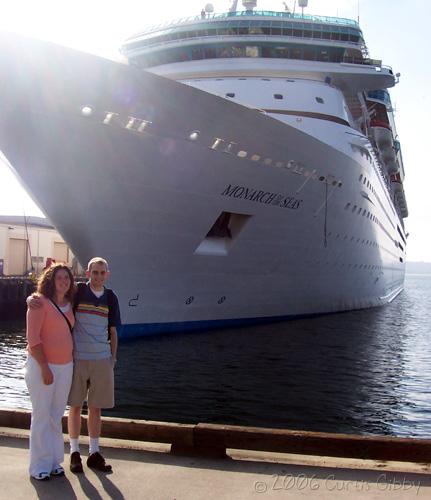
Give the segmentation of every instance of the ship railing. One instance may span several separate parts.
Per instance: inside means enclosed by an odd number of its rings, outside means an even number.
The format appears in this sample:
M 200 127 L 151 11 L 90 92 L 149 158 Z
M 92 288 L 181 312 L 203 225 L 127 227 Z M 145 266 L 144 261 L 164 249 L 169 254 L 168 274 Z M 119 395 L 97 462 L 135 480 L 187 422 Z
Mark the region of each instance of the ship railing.
M 163 47 L 169 45 L 192 41 L 197 43 L 201 40 L 207 43 L 212 40 L 219 40 L 219 36 L 211 35 L 200 35 L 196 37 L 188 37 L 178 38 L 171 40 L 157 41 L 153 43 L 144 44 L 134 49 L 129 49 L 131 53 L 145 49 L 151 49 L 157 47 Z M 276 43 L 275 36 L 269 36 L 265 34 L 249 34 L 245 35 L 234 34 L 230 35 L 222 35 L 226 40 L 235 39 L 235 40 L 240 39 L 243 41 L 266 41 Z M 361 59 L 344 55 L 341 62 L 357 64 L 361 64 L 377 66 L 381 66 L 381 61 L 367 58 Z M 297 42 L 303 40 L 313 40 L 311 41 L 321 40 L 313 37 L 300 37 L 288 36 L 290 42 Z M 362 44 L 357 42 L 336 40 L 338 45 L 348 45 L 350 48 L 353 44 L 361 47 Z M 127 45 L 127 41 L 123 48 L 124 49 Z M 129 39 L 130 43 L 133 39 Z M 135 43 L 139 43 L 137 39 Z
M 331 24 L 347 25 L 360 28 L 357 21 L 351 19 L 328 16 L 306 14 L 285 12 L 269 11 L 239 11 L 235 12 L 213 13 L 207 13 L 205 17 L 199 15 L 180 18 L 156 25 L 149 26 L 144 33 L 148 33 L 172 26 L 175 26 L 192 22 L 216 19 L 223 19 L 239 17 L 251 17 L 255 16 L 260 17 L 264 16 L 285 19 L 293 19 L 310 21 L 315 22 L 321 22 Z

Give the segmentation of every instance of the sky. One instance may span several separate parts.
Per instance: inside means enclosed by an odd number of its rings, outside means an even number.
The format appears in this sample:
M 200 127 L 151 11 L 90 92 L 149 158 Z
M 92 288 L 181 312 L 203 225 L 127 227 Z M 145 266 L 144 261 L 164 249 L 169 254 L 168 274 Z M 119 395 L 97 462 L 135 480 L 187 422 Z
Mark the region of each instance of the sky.
M 427 36 L 431 11 L 431 2 L 424 0 L 309 0 L 305 13 L 311 14 L 344 17 L 359 20 L 371 58 L 382 60 L 384 65 L 392 66 L 394 73 L 401 73 L 400 82 L 391 92 L 392 102 L 396 111 L 397 132 L 400 138 L 406 176 L 404 185 L 410 215 L 405 221 L 408 238 L 407 257 L 409 261 L 431 261 L 431 171 L 428 152 L 428 132 L 431 122 L 429 84 L 431 77 Z M 111 59 L 120 59 L 119 48 L 124 39 L 148 26 L 183 17 L 197 15 L 209 1 L 189 0 L 178 1 L 168 0 L 156 4 L 142 0 L 26 0 L 3 0 L 0 19 L 0 30 L 11 31 L 46 40 Z M 19 184 L 8 168 L 0 160 L 0 215 L 43 215 Z M 283 1 L 258 0 L 258 10 L 284 10 Z M 226 12 L 231 4 L 230 0 L 213 0 L 214 12 Z M 286 0 L 286 4 L 292 10 L 297 0 Z

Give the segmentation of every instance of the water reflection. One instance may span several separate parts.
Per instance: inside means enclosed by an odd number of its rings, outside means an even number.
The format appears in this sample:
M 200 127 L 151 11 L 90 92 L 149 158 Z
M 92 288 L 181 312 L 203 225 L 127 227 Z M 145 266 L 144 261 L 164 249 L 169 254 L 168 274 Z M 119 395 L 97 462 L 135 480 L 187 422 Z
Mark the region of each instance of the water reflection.
M 24 327 L 24 323 L 1 323 L 0 330 L 0 407 L 27 408 L 31 408 L 27 388 L 24 379 L 24 365 L 26 357 L 25 345 L 26 346 Z
M 431 432 L 431 371 L 430 338 L 426 300 L 431 291 L 431 277 L 407 277 L 405 292 L 392 305 L 377 309 L 255 327 L 220 331 L 157 337 L 121 344 L 117 372 L 116 406 L 110 415 L 183 422 L 212 422 L 353 433 L 403 435 L 429 437 Z M 0 406 L 30 407 L 21 369 L 25 358 L 22 324 L 0 335 L 1 385 Z

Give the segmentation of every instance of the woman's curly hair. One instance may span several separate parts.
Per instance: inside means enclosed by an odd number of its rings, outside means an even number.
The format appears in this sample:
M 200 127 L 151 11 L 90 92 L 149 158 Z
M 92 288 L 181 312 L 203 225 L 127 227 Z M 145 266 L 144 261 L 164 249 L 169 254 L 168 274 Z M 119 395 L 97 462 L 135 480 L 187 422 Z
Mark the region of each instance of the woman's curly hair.
M 50 267 L 44 270 L 44 271 L 38 280 L 37 288 L 37 292 L 41 294 L 50 299 L 53 299 L 55 294 L 55 277 L 58 271 L 63 270 L 67 272 L 69 276 L 71 281 L 71 285 L 65 296 L 68 301 L 72 303 L 75 292 L 75 288 L 74 279 L 71 271 L 67 265 L 61 264 L 55 264 Z

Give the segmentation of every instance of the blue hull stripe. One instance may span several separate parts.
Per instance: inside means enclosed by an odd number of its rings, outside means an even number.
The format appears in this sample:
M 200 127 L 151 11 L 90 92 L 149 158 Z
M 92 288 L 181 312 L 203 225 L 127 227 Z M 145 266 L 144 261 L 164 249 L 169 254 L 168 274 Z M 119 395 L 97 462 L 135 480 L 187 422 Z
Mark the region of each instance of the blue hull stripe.
M 232 327 L 270 323 L 321 315 L 322 313 L 317 314 L 299 315 L 293 315 L 269 317 L 244 318 L 236 319 L 217 320 L 195 321 L 183 322 L 161 323 L 129 324 L 121 326 L 119 330 L 119 337 L 123 339 L 128 338 L 136 338 L 144 336 L 166 333 L 176 333 L 200 330 L 207 330 Z

